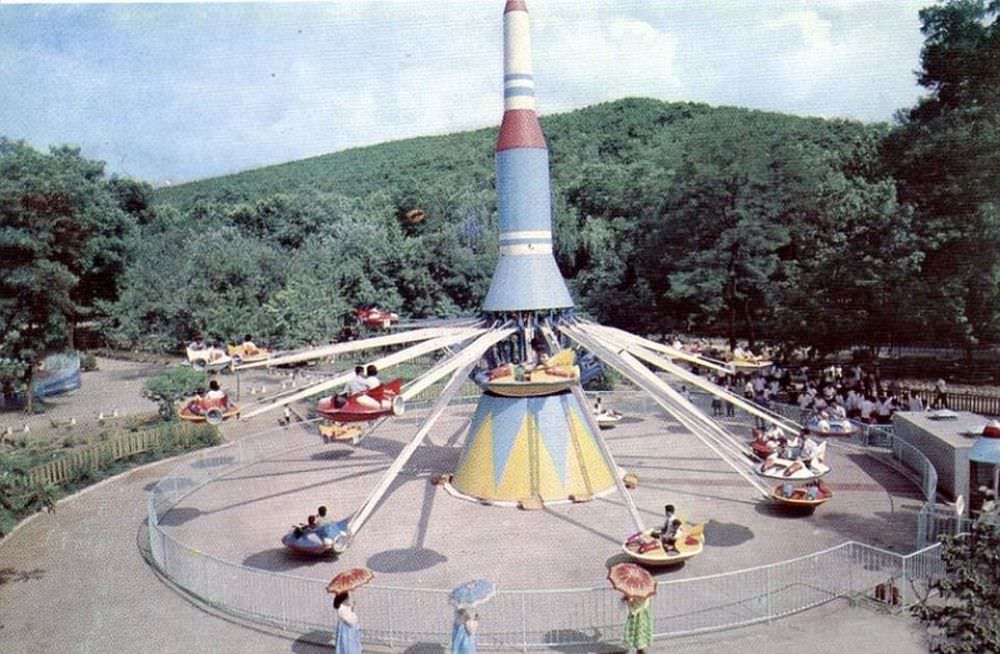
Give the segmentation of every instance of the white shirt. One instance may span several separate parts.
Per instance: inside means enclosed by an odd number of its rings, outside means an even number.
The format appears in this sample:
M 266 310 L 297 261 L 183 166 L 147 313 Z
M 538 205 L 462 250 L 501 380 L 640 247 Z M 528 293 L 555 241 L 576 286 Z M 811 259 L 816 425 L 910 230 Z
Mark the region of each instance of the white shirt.
M 875 408 L 875 404 L 869 400 L 866 399 L 861 402 L 861 414 L 863 418 L 869 418 Z
M 913 395 L 910 399 L 908 407 L 910 411 L 923 411 L 924 409 L 923 402 L 920 396 Z
M 221 399 L 225 397 L 225 393 L 221 390 L 209 390 L 205 396 L 208 399 Z
M 348 395 L 353 395 L 368 390 L 369 386 L 367 385 L 365 377 L 356 374 L 348 383 L 345 389 Z
M 372 375 L 364 378 L 364 382 L 368 390 L 374 389 L 382 384 L 377 375 Z
M 339 619 L 349 625 L 356 625 L 358 622 L 358 618 L 350 604 L 344 601 L 337 610 L 337 614 Z
M 810 459 L 815 456 L 818 445 L 812 438 L 806 438 L 802 446 L 800 454 L 802 459 Z

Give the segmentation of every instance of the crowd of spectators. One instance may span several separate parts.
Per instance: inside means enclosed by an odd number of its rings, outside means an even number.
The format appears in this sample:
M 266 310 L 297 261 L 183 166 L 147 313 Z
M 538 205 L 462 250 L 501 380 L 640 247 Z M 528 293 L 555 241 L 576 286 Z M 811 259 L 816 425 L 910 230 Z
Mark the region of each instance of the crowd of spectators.
M 729 391 L 766 408 L 771 408 L 774 402 L 798 406 L 803 419 L 811 414 L 826 412 L 869 424 L 891 424 L 892 415 L 898 411 L 923 411 L 929 408 L 948 408 L 944 380 L 938 380 L 935 385 L 933 398 L 928 407 L 921 395 L 892 381 L 881 380 L 877 368 L 866 369 L 860 365 L 845 366 L 833 365 L 818 369 L 803 367 L 788 368 L 775 364 L 769 368 L 755 372 L 725 376 L 714 375 L 711 380 Z M 724 409 L 731 416 L 732 404 L 713 401 L 713 413 L 721 416 Z

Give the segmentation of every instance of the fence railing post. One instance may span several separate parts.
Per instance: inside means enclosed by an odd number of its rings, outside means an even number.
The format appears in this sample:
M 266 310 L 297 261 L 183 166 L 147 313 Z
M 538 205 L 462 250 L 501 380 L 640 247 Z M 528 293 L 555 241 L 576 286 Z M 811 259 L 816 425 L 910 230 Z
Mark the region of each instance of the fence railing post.
M 528 629 L 527 624 L 527 608 L 526 595 L 523 591 L 521 594 L 521 611 L 522 633 L 522 645 L 521 652 L 527 652 L 528 646 L 527 639 L 528 641 L 527 633 Z

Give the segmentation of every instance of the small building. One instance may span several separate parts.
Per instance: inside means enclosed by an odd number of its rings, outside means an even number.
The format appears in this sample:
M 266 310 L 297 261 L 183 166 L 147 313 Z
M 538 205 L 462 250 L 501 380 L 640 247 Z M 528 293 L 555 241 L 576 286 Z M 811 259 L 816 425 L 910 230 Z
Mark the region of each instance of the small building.
M 943 412 L 897 412 L 893 419 L 896 436 L 920 450 L 930 461 L 935 468 L 938 476 L 938 491 L 954 501 L 960 494 L 968 501 L 970 508 L 976 508 L 983 498 L 970 496 L 970 492 L 991 479 L 992 473 L 988 465 L 973 463 L 970 454 L 988 419 L 981 415 L 964 411 Z M 934 417 L 943 414 L 950 417 Z

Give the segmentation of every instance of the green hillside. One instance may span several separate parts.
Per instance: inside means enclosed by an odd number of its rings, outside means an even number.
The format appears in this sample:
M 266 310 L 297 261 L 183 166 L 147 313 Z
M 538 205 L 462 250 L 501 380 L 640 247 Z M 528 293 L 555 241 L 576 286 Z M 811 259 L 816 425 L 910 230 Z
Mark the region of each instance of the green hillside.
M 928 255 L 941 242 L 900 198 L 885 144 L 893 132 L 888 125 L 800 117 L 728 107 L 627 98 L 543 119 L 551 154 L 555 255 L 579 306 L 605 322 L 640 331 L 693 331 L 773 339 L 831 349 L 855 344 L 935 339 L 962 340 L 962 325 L 941 318 L 942 285 L 919 281 Z M 477 313 L 498 257 L 493 145 L 497 130 L 484 130 L 386 143 L 157 190 L 128 269 L 119 281 L 119 300 L 106 306 L 106 332 L 123 344 L 169 348 L 199 332 L 229 339 L 248 331 L 282 346 L 327 340 L 341 331 L 356 305 L 374 302 L 413 318 Z M 900 310 L 900 288 L 923 284 Z M 418 225 L 403 219 L 414 208 L 427 215 Z M 940 280 L 950 275 L 947 260 L 934 271 Z M 974 328 L 986 336 L 991 322 Z
M 440 136 L 415 138 L 352 149 L 249 171 L 157 189 L 154 201 L 186 208 L 200 201 L 236 202 L 249 201 L 274 193 L 296 193 L 301 189 L 354 196 L 361 196 L 380 191 L 403 193 L 430 185 L 463 188 L 469 185 L 490 186 L 493 178 L 493 150 L 498 128 L 491 128 Z M 621 150 L 621 139 L 645 142 L 656 132 L 711 110 L 707 105 L 671 104 L 645 99 L 629 99 L 542 118 L 542 125 L 548 139 L 557 177 L 562 163 L 575 163 L 582 157 L 612 157 Z

